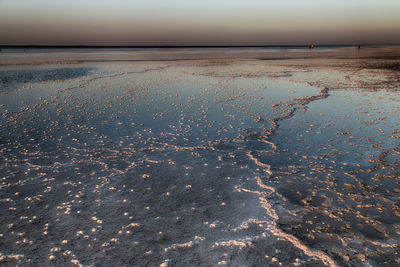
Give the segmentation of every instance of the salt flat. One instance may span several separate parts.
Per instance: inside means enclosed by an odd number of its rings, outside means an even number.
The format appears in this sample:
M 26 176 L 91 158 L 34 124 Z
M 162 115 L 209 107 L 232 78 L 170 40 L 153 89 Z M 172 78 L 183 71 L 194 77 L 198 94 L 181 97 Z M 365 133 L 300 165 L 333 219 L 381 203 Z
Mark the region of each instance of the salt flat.
M 400 115 L 399 48 L 255 49 L 220 49 L 53 50 L 3 51 L 0 55 L 0 149 L 1 153 L 0 166 L 0 262 L 6 266 L 23 265 L 142 266 L 146 265 L 179 266 L 189 265 L 278 266 L 394 266 L 399 264 L 400 218 L 399 210 L 400 178 Z

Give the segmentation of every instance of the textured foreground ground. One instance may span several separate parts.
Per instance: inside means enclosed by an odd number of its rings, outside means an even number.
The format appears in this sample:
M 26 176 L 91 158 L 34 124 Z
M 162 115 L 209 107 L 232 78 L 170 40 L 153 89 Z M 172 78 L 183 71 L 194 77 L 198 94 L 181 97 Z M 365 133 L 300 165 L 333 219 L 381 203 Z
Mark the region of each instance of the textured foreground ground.
M 400 218 L 399 204 L 400 188 L 400 70 L 399 49 L 348 49 L 263 51 L 225 49 L 205 51 L 193 50 L 86 52 L 4 53 L 0 55 L 0 175 L 0 264 L 6 266 L 74 266 L 179 266 L 198 265 L 263 266 L 399 266 Z

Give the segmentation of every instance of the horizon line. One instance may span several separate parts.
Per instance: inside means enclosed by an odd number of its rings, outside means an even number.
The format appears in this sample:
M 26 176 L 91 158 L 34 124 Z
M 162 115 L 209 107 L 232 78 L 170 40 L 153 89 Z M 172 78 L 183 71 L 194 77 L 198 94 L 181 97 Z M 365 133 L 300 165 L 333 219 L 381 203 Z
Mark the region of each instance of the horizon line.
M 0 45 L 0 48 L 264 48 L 281 48 L 279 47 L 287 48 L 310 47 L 312 44 L 314 48 L 322 47 L 356 47 L 360 46 L 367 47 L 375 47 L 396 46 L 400 46 L 400 44 L 344 44 L 339 44 L 331 45 L 327 44 L 321 45 L 309 43 L 309 44 L 285 45 Z

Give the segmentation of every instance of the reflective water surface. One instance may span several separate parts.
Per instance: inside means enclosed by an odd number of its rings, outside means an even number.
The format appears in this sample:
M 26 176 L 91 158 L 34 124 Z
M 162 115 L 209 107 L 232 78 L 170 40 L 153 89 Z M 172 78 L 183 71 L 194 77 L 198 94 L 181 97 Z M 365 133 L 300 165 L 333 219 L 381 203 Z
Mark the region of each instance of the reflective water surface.
M 0 208 L 0 263 L 12 266 L 17 264 L 108 266 L 114 265 L 137 266 L 227 265 L 242 266 L 298 266 L 399 265 L 400 216 L 399 209 L 400 119 L 400 96 L 398 90 L 334 90 L 291 81 L 289 72 L 269 74 L 261 61 L 223 63 L 194 61 L 185 63 L 167 62 L 103 63 L 58 66 L 54 65 L 14 67 L 0 70 L 0 111 L 1 191 Z M 305 82 L 310 73 L 300 73 Z

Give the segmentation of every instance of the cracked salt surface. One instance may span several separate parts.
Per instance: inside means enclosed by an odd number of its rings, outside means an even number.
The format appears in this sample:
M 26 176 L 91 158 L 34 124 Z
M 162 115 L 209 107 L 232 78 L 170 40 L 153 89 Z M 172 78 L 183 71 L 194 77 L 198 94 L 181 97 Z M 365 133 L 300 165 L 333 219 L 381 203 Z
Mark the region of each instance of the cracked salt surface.
M 249 265 L 295 266 L 304 265 L 392 265 L 398 263 L 399 219 L 398 205 L 399 187 L 399 153 L 398 132 L 399 94 L 395 91 L 329 91 L 325 85 L 312 86 L 292 81 L 301 79 L 307 81 L 308 73 L 295 68 L 270 74 L 262 61 L 219 63 L 189 61 L 184 63 L 174 62 L 99 63 L 75 66 L 70 64 L 68 73 L 77 73 L 84 69 L 84 74 L 46 80 L 17 80 L 30 70 L 12 69 L 13 74 L 1 80 L 16 79 L 8 84 L 16 87 L 3 93 L 0 98 L 1 168 L 0 263 L 12 266 L 16 264 L 108 266 L 113 265 Z M 29 66 L 33 74 L 37 72 L 34 66 Z

